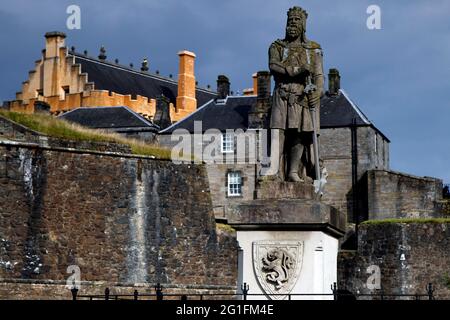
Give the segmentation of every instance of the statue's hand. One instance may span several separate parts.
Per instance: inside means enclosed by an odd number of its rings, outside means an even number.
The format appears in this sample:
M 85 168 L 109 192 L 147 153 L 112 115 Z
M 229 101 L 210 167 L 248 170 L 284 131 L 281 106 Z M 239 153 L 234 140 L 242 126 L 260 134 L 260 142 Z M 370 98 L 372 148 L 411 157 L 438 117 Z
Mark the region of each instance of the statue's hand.
M 287 65 L 286 70 L 289 76 L 294 77 L 299 75 L 302 74 L 306 76 L 309 76 L 311 73 L 310 67 L 307 65 L 302 67 L 294 66 L 288 66 Z

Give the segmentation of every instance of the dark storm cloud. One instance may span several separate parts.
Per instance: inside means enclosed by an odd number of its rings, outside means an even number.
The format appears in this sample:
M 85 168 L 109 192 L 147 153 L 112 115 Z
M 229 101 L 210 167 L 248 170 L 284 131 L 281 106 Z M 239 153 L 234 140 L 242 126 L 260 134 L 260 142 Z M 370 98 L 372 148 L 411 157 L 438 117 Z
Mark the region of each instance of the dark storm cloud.
M 223 73 L 230 77 L 234 92 L 251 86 L 251 74 L 259 70 L 267 69 L 267 48 L 275 38 L 283 37 L 286 11 L 291 5 L 300 5 L 309 11 L 308 36 L 322 44 L 324 50 L 325 68 L 336 67 L 340 69 L 343 87 L 376 125 L 392 140 L 391 151 L 392 169 L 419 175 L 438 176 L 450 182 L 450 171 L 447 161 L 450 157 L 450 145 L 447 128 L 450 117 L 450 108 L 447 95 L 450 85 L 450 25 L 448 21 L 450 2 L 443 0 L 426 1 L 422 0 L 372 1 L 358 0 L 336 1 L 331 0 L 283 1 L 232 0 L 222 1 L 211 0 L 109 1 L 2 1 L 0 9 L 1 76 L 0 81 L 0 100 L 11 100 L 30 70 L 44 45 L 44 32 L 51 30 L 61 30 L 68 34 L 67 44 L 76 46 L 78 51 L 88 50 L 90 54 L 96 55 L 100 45 L 105 45 L 109 59 L 119 58 L 121 63 L 138 65 L 143 57 L 149 57 L 151 71 L 160 70 L 162 75 L 177 74 L 177 52 L 183 48 L 197 53 L 196 74 L 201 87 L 210 84 L 214 87 L 217 75 Z M 80 5 L 82 15 L 82 30 L 66 30 L 66 7 L 71 4 Z M 366 9 L 371 4 L 380 5 L 382 12 L 382 29 L 371 31 L 366 28 Z

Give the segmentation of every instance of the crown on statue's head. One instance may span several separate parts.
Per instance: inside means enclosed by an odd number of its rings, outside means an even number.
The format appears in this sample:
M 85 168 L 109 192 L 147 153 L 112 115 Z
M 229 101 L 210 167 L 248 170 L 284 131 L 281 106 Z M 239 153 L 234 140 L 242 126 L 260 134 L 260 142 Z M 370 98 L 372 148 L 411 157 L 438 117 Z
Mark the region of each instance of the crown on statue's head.
M 290 8 L 287 13 L 288 17 L 296 16 L 301 18 L 302 20 L 306 20 L 306 19 L 308 16 L 307 12 L 303 9 L 301 7 L 295 6 L 291 8 Z

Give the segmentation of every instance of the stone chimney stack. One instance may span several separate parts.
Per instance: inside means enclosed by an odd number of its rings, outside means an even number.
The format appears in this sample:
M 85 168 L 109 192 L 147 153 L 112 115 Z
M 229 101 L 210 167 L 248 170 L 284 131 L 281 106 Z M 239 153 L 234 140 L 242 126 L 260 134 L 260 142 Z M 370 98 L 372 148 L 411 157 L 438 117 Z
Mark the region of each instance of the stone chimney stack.
M 224 75 L 219 75 L 217 81 L 217 86 L 218 98 L 221 99 L 225 99 L 229 94 L 230 96 L 230 82 L 228 78 Z
M 194 71 L 194 63 L 196 55 L 193 53 L 185 50 L 178 53 L 179 57 L 179 64 L 178 87 L 178 94 L 176 100 L 176 108 L 177 112 L 182 110 L 186 114 L 190 113 L 196 110 L 197 106 L 196 93 L 196 83 Z
M 259 71 L 257 74 L 257 92 L 256 92 L 258 100 L 263 99 L 265 100 L 270 98 L 271 94 L 271 90 L 270 73 L 269 71 Z
M 250 128 L 254 129 L 267 128 L 268 124 L 268 116 L 271 105 L 271 76 L 269 71 L 259 71 L 256 77 L 257 99 L 257 103 L 252 108 L 249 113 L 248 123 Z
M 44 63 L 43 88 L 43 95 L 46 97 L 55 96 L 63 94 L 61 86 L 61 81 L 62 75 L 60 74 L 62 71 L 60 67 L 61 65 L 61 61 L 66 58 L 61 56 L 61 49 L 65 47 L 65 41 L 66 35 L 62 32 L 55 31 L 45 33 L 46 43 L 44 59 Z
M 340 75 L 338 70 L 334 68 L 333 68 L 329 70 L 328 79 L 328 83 L 329 87 L 328 92 L 329 95 L 337 95 L 339 94 L 340 86 Z

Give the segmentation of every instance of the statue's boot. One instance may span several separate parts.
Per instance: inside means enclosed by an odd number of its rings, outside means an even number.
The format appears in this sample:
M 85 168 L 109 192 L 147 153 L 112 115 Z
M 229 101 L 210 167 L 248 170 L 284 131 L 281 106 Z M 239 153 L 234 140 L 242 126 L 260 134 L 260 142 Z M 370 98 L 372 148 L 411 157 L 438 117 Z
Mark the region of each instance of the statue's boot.
M 290 162 L 289 166 L 288 179 L 289 181 L 298 182 L 304 182 L 304 178 L 303 180 L 298 174 L 301 161 L 301 157 L 303 152 L 303 145 L 299 142 L 296 143 L 296 144 L 292 146 L 290 154 Z
M 280 169 L 280 161 L 282 146 L 284 143 L 284 135 L 282 130 L 278 129 L 271 129 L 271 140 L 270 163 L 270 168 L 262 168 L 260 172 L 261 176 L 274 176 L 278 174 Z

